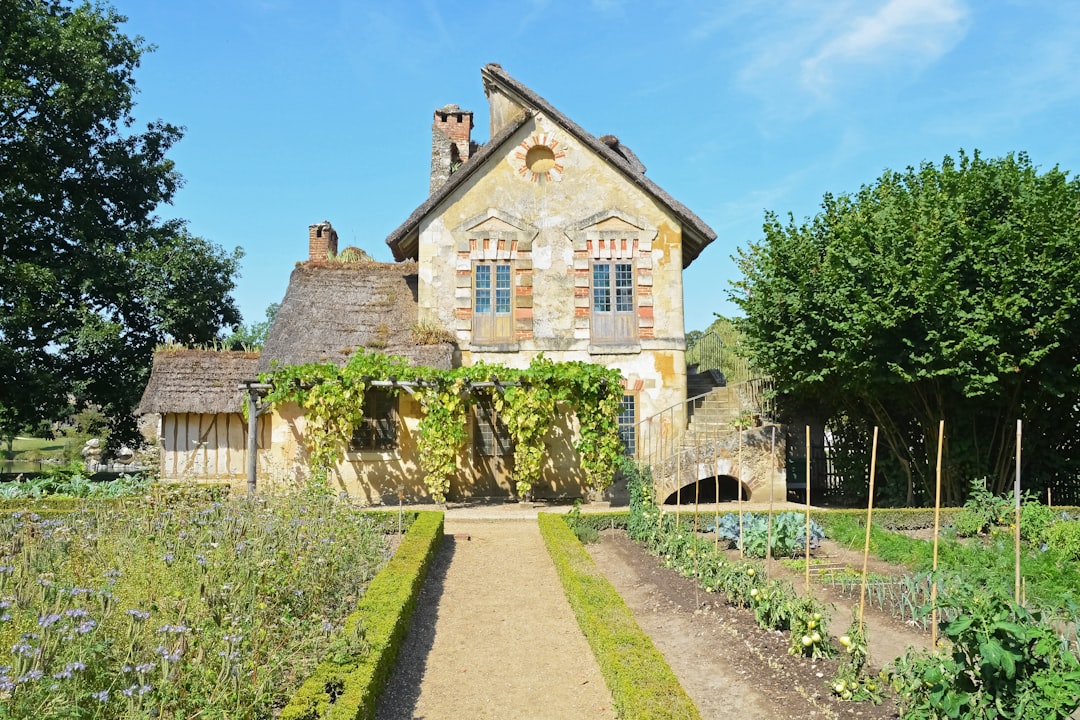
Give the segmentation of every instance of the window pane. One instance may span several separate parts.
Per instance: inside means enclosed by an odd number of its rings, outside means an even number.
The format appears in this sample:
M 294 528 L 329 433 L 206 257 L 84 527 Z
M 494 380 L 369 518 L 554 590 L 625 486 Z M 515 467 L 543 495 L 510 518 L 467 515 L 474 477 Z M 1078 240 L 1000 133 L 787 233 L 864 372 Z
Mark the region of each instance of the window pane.
M 391 450 L 397 447 L 398 422 L 396 409 L 397 397 L 386 391 L 373 389 L 365 393 L 362 422 L 354 430 L 349 446 L 350 451 Z
M 497 264 L 495 267 L 496 273 L 495 296 L 495 312 L 498 314 L 506 314 L 510 313 L 511 303 L 511 294 L 510 271 L 509 264 Z
M 634 454 L 636 450 L 636 398 L 632 395 L 624 395 L 622 401 L 618 418 L 619 430 L 620 439 L 627 454 Z
M 489 265 L 476 265 L 474 269 L 475 295 L 474 312 L 482 314 L 491 312 L 491 269 Z
M 611 304 L 610 264 L 604 263 L 598 263 L 593 265 L 593 312 L 610 312 Z
M 512 444 L 506 426 L 498 416 L 495 410 L 493 401 L 489 399 L 480 399 L 474 406 L 474 412 L 475 432 L 474 437 L 476 450 L 479 454 L 488 456 L 507 455 L 512 452 Z
M 633 280 L 632 265 L 628 263 L 620 263 L 615 265 L 615 276 L 616 312 L 632 312 L 634 308 L 633 305 Z

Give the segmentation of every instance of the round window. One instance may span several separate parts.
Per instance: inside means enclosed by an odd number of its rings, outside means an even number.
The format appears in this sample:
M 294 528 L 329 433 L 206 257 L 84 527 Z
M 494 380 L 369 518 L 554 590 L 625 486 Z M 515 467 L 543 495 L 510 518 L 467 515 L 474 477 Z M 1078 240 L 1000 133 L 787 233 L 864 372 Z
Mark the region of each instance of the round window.
M 534 145 L 528 149 L 526 154 L 525 163 L 529 170 L 537 174 L 546 173 L 554 167 L 555 163 L 555 154 L 551 147 L 544 145 Z

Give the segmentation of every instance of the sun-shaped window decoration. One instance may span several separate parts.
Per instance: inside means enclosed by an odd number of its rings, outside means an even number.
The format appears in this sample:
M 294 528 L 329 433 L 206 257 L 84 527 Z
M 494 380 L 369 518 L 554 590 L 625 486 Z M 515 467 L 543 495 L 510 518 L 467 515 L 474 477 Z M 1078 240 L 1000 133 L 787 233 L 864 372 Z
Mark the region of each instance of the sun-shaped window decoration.
M 520 176 L 532 182 L 540 182 L 561 181 L 563 170 L 562 161 L 566 154 L 560 147 L 560 142 L 550 135 L 545 133 L 534 134 L 522 141 L 513 156 Z

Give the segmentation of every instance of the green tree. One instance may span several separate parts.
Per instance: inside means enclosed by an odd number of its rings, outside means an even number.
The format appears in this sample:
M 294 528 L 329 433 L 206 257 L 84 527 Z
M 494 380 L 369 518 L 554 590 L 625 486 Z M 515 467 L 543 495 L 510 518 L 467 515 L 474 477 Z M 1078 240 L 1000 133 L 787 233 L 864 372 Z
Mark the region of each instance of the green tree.
M 231 335 L 226 338 L 225 343 L 231 350 L 260 349 L 264 345 L 270 328 L 280 307 L 280 303 L 272 303 L 265 309 L 265 320 L 254 322 L 249 326 L 239 325 L 235 326 Z
M 179 128 L 156 120 L 140 131 L 134 129 L 134 72 L 147 45 L 119 31 L 124 19 L 108 8 L 86 5 L 73 8 L 58 0 L 14 0 L 0 4 L 0 171 L 0 415 L 9 426 L 56 415 L 69 405 L 69 398 L 99 404 L 114 421 L 118 441 L 134 428 L 129 414 L 144 385 L 154 345 L 168 338 L 189 344 L 214 340 L 220 327 L 240 321 L 231 297 L 240 251 L 230 253 L 187 232 L 181 222 L 161 222 L 153 213 L 159 205 L 170 201 L 181 180 L 165 153 L 182 136 Z
M 1075 439 L 1080 385 L 1080 222 L 1080 182 L 1058 167 L 1041 174 L 1024 153 L 991 160 L 961 152 L 957 162 L 947 156 L 939 167 L 928 162 L 900 173 L 889 171 L 854 195 L 825 196 L 820 214 L 802 225 L 767 214 L 763 239 L 738 254 L 743 277 L 731 295 L 747 315 L 741 324 L 754 364 L 772 376 L 788 413 L 835 419 L 864 436 L 869 425 L 878 424 L 892 459 L 883 468 L 894 493 L 910 501 L 932 499 L 939 421 L 946 421 L 944 500 L 961 502 L 971 478 L 986 476 L 997 493 L 1012 480 L 1016 419 L 1024 419 L 1023 456 L 1028 487 L 1076 475 Z

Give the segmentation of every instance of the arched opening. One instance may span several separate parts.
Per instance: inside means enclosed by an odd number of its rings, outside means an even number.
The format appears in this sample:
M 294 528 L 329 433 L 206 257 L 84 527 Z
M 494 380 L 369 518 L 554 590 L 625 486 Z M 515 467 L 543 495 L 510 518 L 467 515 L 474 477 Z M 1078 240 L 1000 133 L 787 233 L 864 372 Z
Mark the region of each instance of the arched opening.
M 700 480 L 683 486 L 680 491 L 674 491 L 665 498 L 663 505 L 693 505 L 695 501 L 700 503 L 735 502 L 739 499 L 739 482 L 735 477 L 728 475 L 721 475 L 717 477 L 707 477 Z M 742 499 L 747 500 L 749 496 L 749 490 L 744 484 L 742 490 Z

